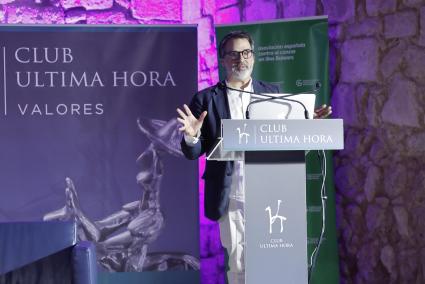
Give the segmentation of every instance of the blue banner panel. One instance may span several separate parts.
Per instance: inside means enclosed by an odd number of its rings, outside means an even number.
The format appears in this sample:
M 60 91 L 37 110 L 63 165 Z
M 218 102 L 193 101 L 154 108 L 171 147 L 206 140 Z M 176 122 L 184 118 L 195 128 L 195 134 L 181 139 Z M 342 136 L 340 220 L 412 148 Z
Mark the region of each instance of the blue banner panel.
M 176 108 L 189 100 L 197 90 L 197 39 L 195 26 L 83 26 L 0 26 L 0 164 L 1 193 L 0 206 L 0 221 L 75 220 L 78 224 L 78 236 L 80 240 L 88 240 L 96 242 L 99 266 L 106 272 L 175 271 L 190 271 L 190 275 L 198 275 L 199 266 L 197 164 L 183 159 L 179 144 L 181 136 L 177 129 Z
M 166 271 L 160 273 L 156 272 L 134 273 L 118 273 L 110 274 L 103 273 L 99 275 L 99 282 L 105 284 L 125 283 L 126 284 L 166 284 L 199 284 L 199 271 Z

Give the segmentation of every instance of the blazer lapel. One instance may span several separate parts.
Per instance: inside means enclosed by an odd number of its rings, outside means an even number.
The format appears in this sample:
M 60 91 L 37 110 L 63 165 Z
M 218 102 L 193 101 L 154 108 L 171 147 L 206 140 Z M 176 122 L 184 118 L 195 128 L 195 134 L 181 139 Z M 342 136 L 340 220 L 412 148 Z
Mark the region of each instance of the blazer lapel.
M 230 112 L 227 94 L 224 88 L 217 86 L 215 89 L 215 93 L 213 97 L 213 99 L 215 107 L 220 119 L 229 119 L 230 117 Z

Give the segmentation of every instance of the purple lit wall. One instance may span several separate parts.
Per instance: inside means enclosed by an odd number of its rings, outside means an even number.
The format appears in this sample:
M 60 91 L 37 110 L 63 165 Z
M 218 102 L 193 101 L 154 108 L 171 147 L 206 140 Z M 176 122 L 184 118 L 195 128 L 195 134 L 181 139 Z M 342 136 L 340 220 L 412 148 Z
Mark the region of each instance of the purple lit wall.
M 342 283 L 425 283 L 425 48 L 425 0 L 220 0 L 214 1 L 200 0 L 0 0 L 0 23 L 118 24 L 199 24 L 199 90 L 216 82 L 218 78 L 214 30 L 214 24 L 329 14 L 329 27 L 331 62 L 332 103 L 335 110 L 335 117 L 345 118 L 346 149 L 335 154 L 339 248 Z M 223 255 L 216 224 L 201 217 L 201 247 L 203 283 L 223 283 Z

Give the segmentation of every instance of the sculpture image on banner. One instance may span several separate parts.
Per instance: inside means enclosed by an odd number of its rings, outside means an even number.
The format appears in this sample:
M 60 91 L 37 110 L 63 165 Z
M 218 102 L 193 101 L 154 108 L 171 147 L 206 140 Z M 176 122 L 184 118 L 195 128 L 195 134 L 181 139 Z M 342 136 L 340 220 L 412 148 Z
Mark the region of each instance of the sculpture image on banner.
M 66 187 L 65 192 L 66 200 L 64 208 L 48 213 L 42 218 L 46 221 L 55 220 L 67 221 L 72 219 L 78 222 L 78 236 L 80 240 L 87 240 L 95 242 L 98 248 L 97 255 L 100 264 L 110 272 L 131 271 L 159 271 L 180 269 L 185 270 L 199 270 L 199 259 L 187 254 L 163 253 L 147 254 L 148 245 L 157 239 L 164 225 L 164 219 L 160 207 L 160 192 L 162 177 L 164 173 L 164 169 L 162 156 L 167 154 L 182 157 L 180 146 L 181 136 L 178 131 L 177 120 L 173 119 L 167 122 L 159 120 L 138 120 L 139 128 L 152 142 L 142 154 L 138 157 L 137 162 L 139 169 L 136 179 L 142 191 L 142 196 L 140 200 L 131 202 L 123 205 L 121 210 L 110 215 L 99 221 L 93 221 L 85 215 L 80 206 L 76 189 L 70 177 L 66 178 Z M 115 234 L 123 228 L 122 232 Z

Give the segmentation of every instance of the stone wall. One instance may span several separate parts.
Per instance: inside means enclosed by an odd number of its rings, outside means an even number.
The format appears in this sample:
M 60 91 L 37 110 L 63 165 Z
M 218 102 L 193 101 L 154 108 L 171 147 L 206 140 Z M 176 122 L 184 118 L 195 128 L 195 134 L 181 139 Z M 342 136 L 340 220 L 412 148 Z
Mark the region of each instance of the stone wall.
M 336 116 L 345 119 L 346 148 L 335 156 L 337 195 L 337 208 L 341 273 L 345 283 L 425 283 L 425 223 L 422 215 L 425 211 L 425 163 L 424 100 L 423 96 L 425 80 L 425 1 L 415 0 L 367 0 L 357 1 L 356 5 L 343 7 L 337 0 L 329 2 L 338 13 L 331 19 L 331 42 L 333 95 L 332 100 Z
M 425 76 L 425 0 L 202 0 L 0 0 L 0 23 L 118 24 L 164 24 L 195 23 L 199 24 L 199 89 L 205 88 L 218 80 L 214 30 L 214 24 L 329 14 L 330 57 L 332 93 L 332 103 L 335 111 L 334 116 L 344 118 L 346 143 L 345 150 L 335 154 L 340 264 L 342 283 L 425 283 L 425 217 L 425 161 L 424 100 Z M 224 283 L 223 272 L 223 254 L 216 225 L 201 216 L 201 247 L 203 283 Z

